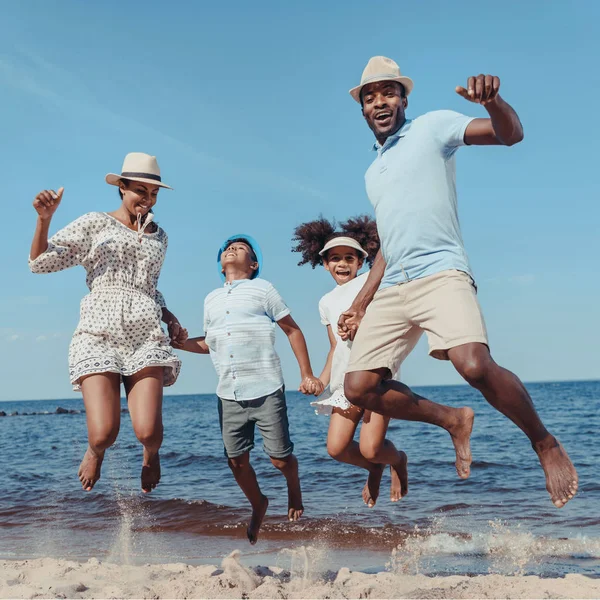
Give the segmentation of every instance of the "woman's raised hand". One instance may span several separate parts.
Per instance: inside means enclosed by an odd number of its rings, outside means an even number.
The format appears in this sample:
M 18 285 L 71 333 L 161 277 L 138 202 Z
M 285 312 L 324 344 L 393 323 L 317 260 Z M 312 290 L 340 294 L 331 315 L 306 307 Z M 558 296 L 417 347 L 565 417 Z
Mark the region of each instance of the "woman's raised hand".
M 45 220 L 50 220 L 60 204 L 64 191 L 64 187 L 60 187 L 56 193 L 52 190 L 44 190 L 37 194 L 32 205 L 38 214 L 40 219 Z

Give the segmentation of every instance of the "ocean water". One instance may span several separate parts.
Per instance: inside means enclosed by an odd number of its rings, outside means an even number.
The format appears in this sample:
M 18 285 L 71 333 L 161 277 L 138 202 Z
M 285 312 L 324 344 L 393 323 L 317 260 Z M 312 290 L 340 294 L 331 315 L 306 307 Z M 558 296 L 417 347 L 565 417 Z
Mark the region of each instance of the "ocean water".
M 290 426 L 299 461 L 306 514 L 298 523 L 286 522 L 286 483 L 263 452 L 259 434 L 252 459 L 263 490 L 271 501 L 258 545 L 251 547 L 244 536 L 250 509 L 227 467 L 220 438 L 215 395 L 167 396 L 164 403 L 165 441 L 161 452 L 163 477 L 160 486 L 148 496 L 140 492 L 141 447 L 133 435 L 128 413 L 124 410 L 118 443 L 107 452 L 102 478 L 91 493 L 82 492 L 76 473 L 87 444 L 82 400 L 0 402 L 0 450 L 0 558 L 24 558 L 48 556 L 128 562 L 167 562 L 212 563 L 239 547 L 247 564 L 276 564 L 320 571 L 344 566 L 369 572 L 388 568 L 404 572 L 434 574 L 469 573 L 521 573 L 559 576 L 569 572 L 600 575 L 600 447 L 598 443 L 600 382 L 559 382 L 527 385 L 546 426 L 559 437 L 578 469 L 580 480 L 579 494 L 563 509 L 553 508 L 546 491 L 543 473 L 524 435 L 467 386 L 417 388 L 418 392 L 434 400 L 454 406 L 470 405 L 477 412 L 471 446 L 474 457 L 471 478 L 463 482 L 455 475 L 453 447 L 446 432 L 425 424 L 392 421 L 388 436 L 409 456 L 409 493 L 399 504 L 389 502 L 389 473 L 385 473 L 378 505 L 369 510 L 360 499 L 366 472 L 331 460 L 324 449 L 329 417 L 316 416 L 304 395 L 288 392 Z M 58 406 L 71 412 L 56 413 Z

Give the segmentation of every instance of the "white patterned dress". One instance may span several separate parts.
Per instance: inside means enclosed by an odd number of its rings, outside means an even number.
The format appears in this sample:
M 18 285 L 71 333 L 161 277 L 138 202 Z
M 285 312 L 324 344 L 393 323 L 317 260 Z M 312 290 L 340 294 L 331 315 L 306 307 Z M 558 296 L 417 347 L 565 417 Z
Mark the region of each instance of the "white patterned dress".
M 169 344 L 169 339 L 161 327 L 162 307 L 166 306 L 163 296 L 156 288 L 168 243 L 167 235 L 159 226 L 154 233 L 135 232 L 107 213 L 93 212 L 81 216 L 54 235 L 49 241 L 47 250 L 34 260 L 29 260 L 30 271 L 41 274 L 60 271 L 81 264 L 87 272 L 86 283 L 90 291 L 81 301 L 80 320 L 70 345 L 69 356 L 70 380 L 75 390 L 79 390 L 80 377 L 96 373 L 113 372 L 127 377 L 149 366 L 164 366 L 164 386 L 170 386 L 175 382 L 182 364 Z

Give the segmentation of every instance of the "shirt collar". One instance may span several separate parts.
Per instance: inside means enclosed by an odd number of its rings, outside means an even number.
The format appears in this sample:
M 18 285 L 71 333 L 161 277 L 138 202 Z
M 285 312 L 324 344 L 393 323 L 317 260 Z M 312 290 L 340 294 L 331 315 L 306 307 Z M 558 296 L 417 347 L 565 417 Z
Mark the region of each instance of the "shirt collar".
M 231 287 L 232 288 L 237 287 L 240 283 L 251 281 L 250 279 L 247 278 L 243 279 L 235 280 L 231 282 L 227 282 L 227 280 L 224 284 L 224 287 L 227 288 Z
M 382 145 L 377 141 L 373 144 L 372 149 L 374 151 L 378 151 L 382 149 L 386 149 L 397 142 L 401 138 L 405 136 L 410 129 L 412 123 L 412 119 L 406 119 L 404 123 L 400 129 L 395 133 L 389 136 L 386 140 L 384 144 Z

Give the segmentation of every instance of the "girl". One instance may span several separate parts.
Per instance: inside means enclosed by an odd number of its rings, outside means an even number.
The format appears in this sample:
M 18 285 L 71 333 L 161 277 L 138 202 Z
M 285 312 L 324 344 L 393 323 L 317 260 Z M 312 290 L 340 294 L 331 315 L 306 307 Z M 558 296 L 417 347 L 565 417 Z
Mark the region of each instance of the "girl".
M 364 502 L 371 508 L 375 505 L 379 492 L 379 488 L 384 466 L 389 464 L 391 473 L 391 501 L 396 502 L 408 493 L 407 457 L 405 453 L 396 449 L 393 443 L 385 438 L 390 419 L 349 404 L 343 393 L 344 374 L 350 357 L 351 342 L 342 340 L 338 333 L 337 322 L 342 312 L 348 309 L 366 281 L 367 273 L 357 276 L 365 261 L 371 266 L 379 248 L 379 241 L 375 221 L 367 216 L 361 216 L 341 224 L 341 231 L 336 231 L 335 226 L 323 218 L 302 224 L 296 228 L 293 240 L 297 245 L 292 250 L 303 254 L 299 265 L 310 263 L 313 268 L 322 263 L 336 283 L 336 287 L 320 299 L 319 306 L 321 321 L 327 328 L 330 345 L 330 350 L 320 379 L 328 389 L 319 401 L 312 403 L 317 409 L 317 413 L 331 413 L 327 442 L 328 454 L 336 460 L 364 468 L 370 473 L 362 493 Z M 359 444 L 353 439 L 358 424 L 363 419 Z
M 124 384 L 134 431 L 143 446 L 142 491 L 151 492 L 160 480 L 159 449 L 163 439 L 162 408 L 163 386 L 170 386 L 176 381 L 181 365 L 161 327 L 161 318 L 168 326 L 171 342 L 178 347 L 185 341 L 186 334 L 175 317 L 166 307 L 165 300 L 156 287 L 167 246 L 167 234 L 154 223 L 152 210 L 160 188 L 170 188 L 162 182 L 156 158 L 142 153 L 131 153 L 126 156 L 121 174 L 107 174 L 106 182 L 119 188 L 121 206 L 112 213 L 92 212 L 78 218 L 47 240 L 51 220 L 62 199 L 64 189 L 40 191 L 33 203 L 38 216 L 29 261 L 33 273 L 51 273 L 81 264 L 87 272 L 86 282 L 90 292 L 81 302 L 80 319 L 69 349 L 70 379 L 74 389 L 82 391 L 86 412 L 89 444 L 78 473 L 83 489 L 89 492 L 98 481 L 105 452 L 116 440 L 120 424 L 120 381 Z

